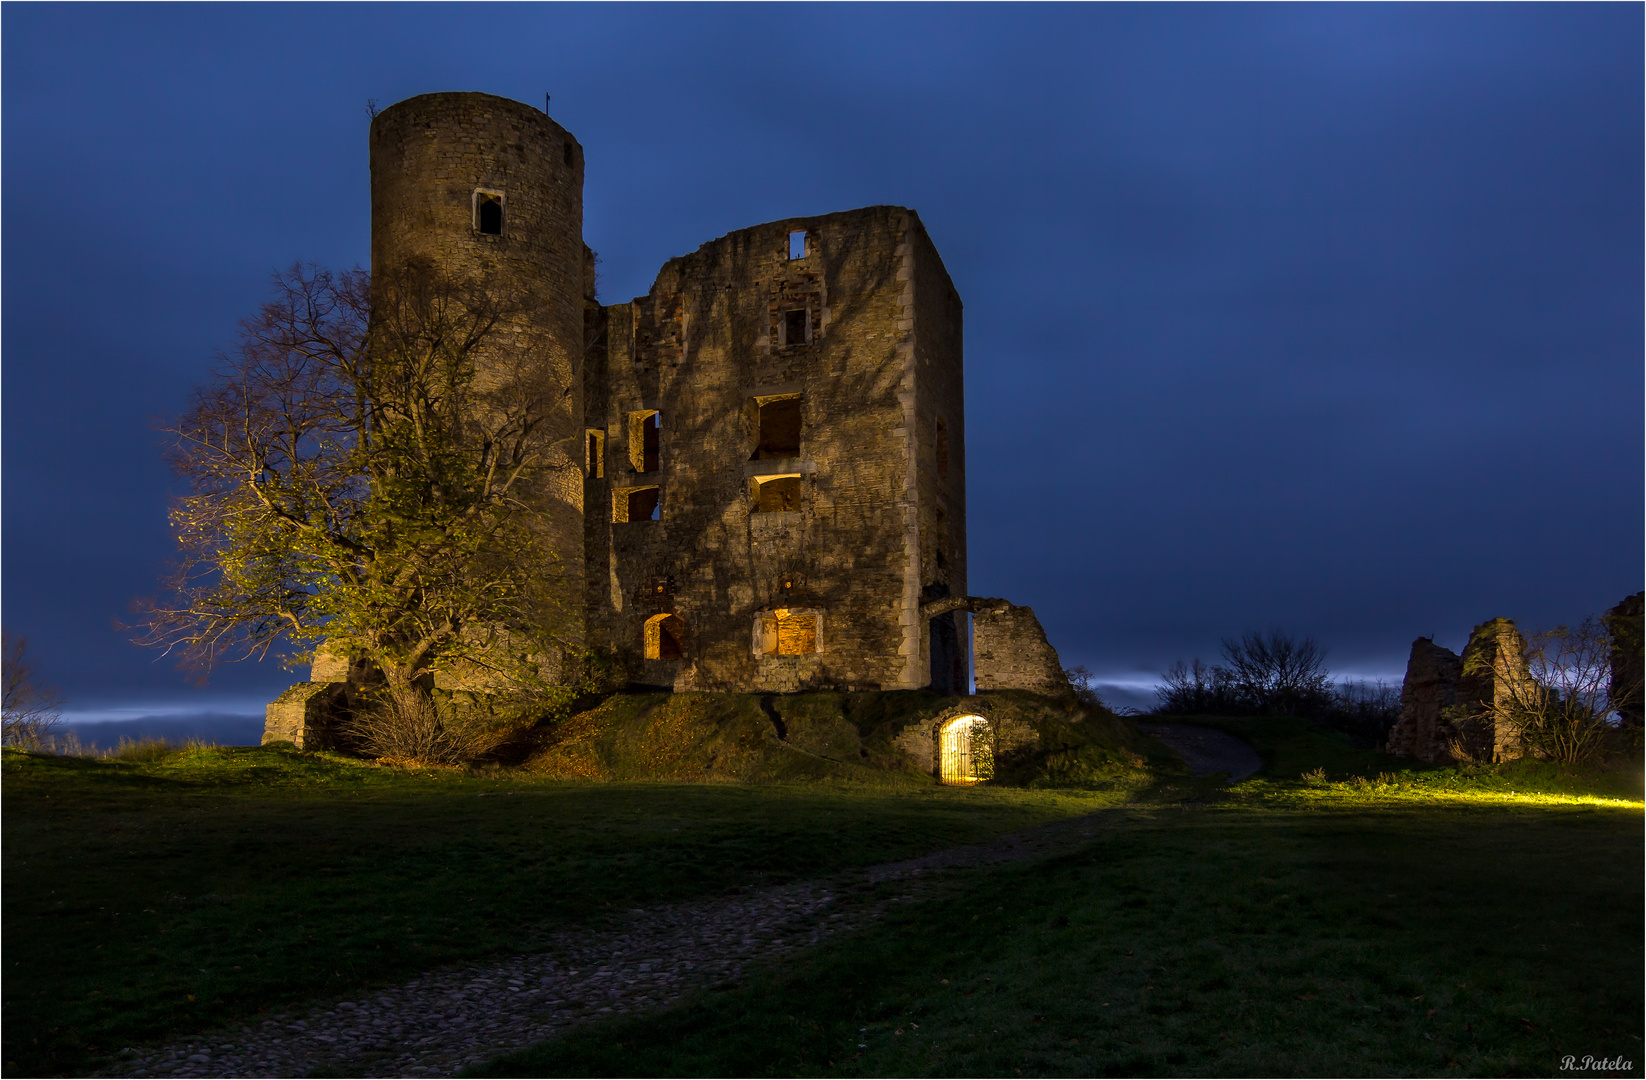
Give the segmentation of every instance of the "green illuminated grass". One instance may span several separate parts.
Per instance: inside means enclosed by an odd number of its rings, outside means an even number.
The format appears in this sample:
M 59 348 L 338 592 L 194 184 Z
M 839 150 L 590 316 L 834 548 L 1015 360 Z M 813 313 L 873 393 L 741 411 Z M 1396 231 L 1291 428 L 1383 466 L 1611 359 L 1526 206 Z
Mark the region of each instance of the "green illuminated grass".
M 459 961 L 529 949 L 542 934 L 632 907 L 840 872 L 1108 807 L 1111 826 L 1092 847 L 1047 865 L 961 874 L 955 899 L 896 916 L 873 934 L 786 962 L 787 975 L 618 1026 L 597 1027 L 501 1068 L 514 1074 L 1181 1072 L 1548 1072 L 1551 1048 L 1641 1058 L 1637 1043 L 1612 1045 L 1640 1013 L 1640 770 L 1574 775 L 1534 764 L 1466 772 L 1390 762 L 1298 720 L 1225 721 L 1255 743 L 1269 767 L 1229 790 L 1170 769 L 1094 792 L 818 782 L 788 786 L 559 782 L 517 773 L 400 772 L 276 748 L 185 751 L 133 762 L 4 755 L 5 1072 L 23 1076 L 90 1072 L 100 1054 Z M 1299 778 L 1320 766 L 1324 783 Z

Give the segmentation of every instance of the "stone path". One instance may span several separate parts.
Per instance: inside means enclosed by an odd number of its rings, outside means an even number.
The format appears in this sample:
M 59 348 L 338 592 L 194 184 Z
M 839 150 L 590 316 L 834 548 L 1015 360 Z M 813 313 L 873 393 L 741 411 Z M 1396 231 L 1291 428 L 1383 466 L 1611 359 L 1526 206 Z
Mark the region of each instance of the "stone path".
M 924 899 L 942 886 L 942 870 L 1040 858 L 1083 844 L 1101 828 L 1101 814 L 1064 820 L 985 844 L 955 848 L 822 880 L 746 891 L 702 901 L 633 910 L 616 928 L 568 930 L 553 937 L 543 952 L 499 961 L 442 969 L 347 1000 L 335 1000 L 255 1019 L 257 1023 L 212 1031 L 167 1046 L 139 1048 L 122 1055 L 102 1076 L 301 1077 L 320 1071 L 360 1077 L 436 1077 L 538 1043 L 580 1023 L 662 1007 L 696 991 L 733 986 L 746 968 L 869 924 L 897 904 Z
M 1139 722 L 1138 728 L 1177 753 L 1195 776 L 1206 776 L 1218 772 L 1227 772 L 1231 783 L 1254 774 L 1262 765 L 1261 759 L 1251 745 L 1236 736 L 1211 728 L 1190 724 Z

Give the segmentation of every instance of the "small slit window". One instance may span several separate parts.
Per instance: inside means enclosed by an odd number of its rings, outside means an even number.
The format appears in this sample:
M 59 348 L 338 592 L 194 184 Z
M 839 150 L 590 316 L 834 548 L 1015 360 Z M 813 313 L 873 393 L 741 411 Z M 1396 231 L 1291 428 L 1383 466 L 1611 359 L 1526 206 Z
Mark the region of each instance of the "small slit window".
M 477 190 L 474 194 L 474 228 L 482 235 L 502 236 L 504 227 L 504 199 L 502 193 L 483 190 Z
M 801 477 L 795 475 L 756 479 L 756 490 L 752 509 L 754 513 L 793 512 L 801 510 Z
M 649 660 L 679 660 L 684 658 L 684 623 L 678 616 L 666 613 L 650 617 L 644 625 L 643 638 L 644 657 Z
M 756 445 L 750 460 L 782 459 L 798 457 L 800 453 L 801 415 L 801 397 L 795 396 L 775 399 L 757 400 L 757 422 Z
M 660 520 L 661 512 L 660 487 L 652 486 L 614 490 L 613 495 L 613 521 L 617 523 L 651 521 Z
M 566 166 L 573 166 L 575 158 L 573 144 L 569 141 L 563 144 L 563 161 Z
M 789 231 L 789 260 L 803 259 L 807 254 L 807 233 L 803 230 Z
M 810 337 L 810 324 L 809 311 L 803 308 L 786 310 L 783 314 L 783 342 L 786 347 L 806 344 Z
M 631 465 L 636 473 L 650 473 L 660 469 L 660 434 L 661 414 L 653 409 L 629 413 L 629 454 Z
M 586 436 L 586 475 L 591 478 L 600 478 L 604 476 L 604 449 L 605 433 L 598 429 L 587 429 Z
M 935 445 L 935 454 L 937 471 L 940 478 L 947 478 L 949 474 L 949 449 L 948 438 L 945 423 L 939 418 L 936 422 Z

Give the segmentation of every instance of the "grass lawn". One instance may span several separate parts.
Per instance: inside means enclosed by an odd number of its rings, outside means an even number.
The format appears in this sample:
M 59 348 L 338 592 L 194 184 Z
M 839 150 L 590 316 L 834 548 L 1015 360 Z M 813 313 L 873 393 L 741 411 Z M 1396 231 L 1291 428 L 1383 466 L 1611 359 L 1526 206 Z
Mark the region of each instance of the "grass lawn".
M 1268 763 L 1263 773 L 1227 791 L 1177 778 L 1131 793 L 985 788 L 603 784 L 385 770 L 274 749 L 196 751 L 136 764 L 4 755 L 5 1072 L 18 1076 L 89 1072 L 100 1054 L 465 959 L 530 949 L 537 934 L 633 907 L 869 865 L 1107 807 L 1109 826 L 1091 846 L 1036 866 L 962 872 L 946 901 L 900 906 L 870 933 L 786 960 L 782 970 L 648 1017 L 592 1027 L 492 1067 L 496 1075 L 1026 1074 L 1314 1074 L 1557 1073 L 1560 1055 L 1626 1056 L 1641 1073 L 1642 858 L 1639 772 L 1584 778 L 1533 765 L 1472 771 L 1409 769 L 1296 721 L 1237 721 Z
M 1105 805 L 1121 796 L 1043 791 L 869 788 L 819 784 L 802 787 L 566 783 L 514 775 L 489 778 L 453 772 L 404 773 L 271 748 L 196 751 L 135 763 L 4 754 L 4 1062 L 9 1075 L 61 1075 L 90 1069 L 96 1057 L 136 1041 L 172 1036 L 277 1006 L 409 975 L 447 962 L 530 949 L 533 936 L 608 912 L 752 885 L 804 879 L 981 839 Z
M 1534 763 L 1474 771 L 1402 768 L 1299 721 L 1230 721 L 1257 746 L 1272 769 L 1205 805 L 1136 807 L 1085 849 L 1036 866 L 966 872 L 946 900 L 899 909 L 874 930 L 758 977 L 746 986 L 657 1014 L 591 1027 L 474 1072 L 489 1076 L 769 1075 L 1315 1075 L 1554 1075 L 1565 1056 L 1624 1059 L 1627 1066 L 1589 1075 L 1642 1075 L 1642 822 L 1638 772 L 1578 777 Z M 1327 770 L 1326 782 L 1301 779 L 1314 766 Z

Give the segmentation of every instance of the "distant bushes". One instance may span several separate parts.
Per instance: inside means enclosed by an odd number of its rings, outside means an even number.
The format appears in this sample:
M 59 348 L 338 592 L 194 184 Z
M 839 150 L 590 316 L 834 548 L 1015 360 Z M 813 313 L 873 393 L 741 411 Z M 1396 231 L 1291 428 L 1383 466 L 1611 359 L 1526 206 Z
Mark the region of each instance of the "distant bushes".
M 1197 657 L 1187 664 L 1180 660 L 1165 672 L 1162 686 L 1157 690 L 1157 713 L 1180 715 L 1251 716 L 1291 716 L 1323 722 L 1369 744 L 1381 741 L 1399 716 L 1399 690 L 1382 681 L 1333 683 L 1325 663 L 1326 653 L 1312 638 L 1295 639 L 1281 631 L 1251 631 L 1222 643 L 1224 663 L 1209 666 Z

